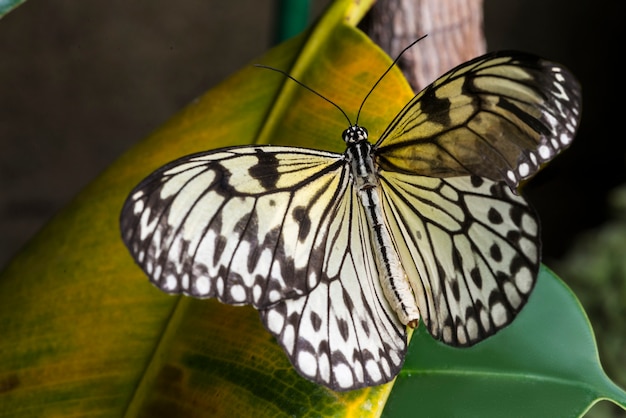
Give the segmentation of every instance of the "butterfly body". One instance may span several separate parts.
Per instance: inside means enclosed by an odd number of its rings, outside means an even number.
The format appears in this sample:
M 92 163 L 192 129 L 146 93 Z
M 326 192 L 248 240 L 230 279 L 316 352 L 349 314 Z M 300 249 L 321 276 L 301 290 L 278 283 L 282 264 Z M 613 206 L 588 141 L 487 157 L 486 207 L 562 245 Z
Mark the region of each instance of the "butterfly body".
M 415 328 L 419 322 L 419 311 L 411 288 L 386 222 L 382 207 L 378 174 L 373 158 L 373 147 L 368 141 L 368 134 L 366 129 L 356 125 L 348 128 L 342 136 L 347 145 L 346 158 L 351 167 L 352 181 L 355 185 L 356 191 L 363 207 L 369 227 L 372 245 L 375 252 L 379 276 L 384 294 L 391 307 L 396 313 L 401 323 Z
M 525 304 L 534 286 L 540 263 L 539 219 L 517 189 L 520 184 L 571 143 L 580 118 L 580 88 L 574 77 L 561 66 L 525 53 L 501 52 L 480 57 L 451 70 L 411 100 L 373 145 L 368 142 L 366 129 L 353 124 L 343 133 L 347 148 L 344 154 L 295 147 L 260 145 L 224 148 L 183 157 L 156 170 L 131 191 L 120 216 L 121 235 L 135 260 L 157 287 L 169 293 L 208 298 L 235 305 L 253 305 L 300 375 L 336 390 L 347 390 L 389 382 L 400 371 L 406 350 L 406 325 L 416 326 L 420 318 L 433 337 L 452 346 L 468 346 L 483 340 L 509 324 Z

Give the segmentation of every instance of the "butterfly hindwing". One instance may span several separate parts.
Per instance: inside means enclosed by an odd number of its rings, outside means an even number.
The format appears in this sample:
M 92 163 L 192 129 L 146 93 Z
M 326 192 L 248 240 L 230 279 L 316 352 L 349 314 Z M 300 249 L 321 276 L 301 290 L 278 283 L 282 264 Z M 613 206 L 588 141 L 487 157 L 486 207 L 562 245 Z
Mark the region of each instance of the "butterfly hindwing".
M 530 177 L 557 154 L 571 144 L 580 118 L 580 86 L 572 74 L 562 66 L 529 54 L 517 52 L 496 52 L 479 57 L 455 68 L 441 77 L 414 97 L 391 123 L 376 144 L 377 163 L 387 170 L 408 172 L 418 175 L 441 177 L 475 175 L 497 181 L 504 181 L 515 190 L 521 181 Z
M 283 347 L 294 365 L 305 377 L 338 390 L 353 389 L 385 383 L 393 379 L 400 370 L 406 349 L 406 331 L 389 305 L 382 291 L 371 242 L 369 229 L 362 206 L 355 193 L 354 188 L 351 184 L 337 204 L 328 232 L 319 284 L 306 295 L 284 300 L 261 312 L 263 321 Z
M 540 261 L 539 246 L 539 224 L 536 215 L 523 198 L 513 193 L 505 183 L 470 176 L 439 179 L 382 171 L 380 176 L 388 225 L 396 238 L 396 243 L 404 268 L 411 283 L 423 321 L 432 335 L 450 345 L 471 345 L 484 339 L 510 323 L 525 303 L 535 283 Z

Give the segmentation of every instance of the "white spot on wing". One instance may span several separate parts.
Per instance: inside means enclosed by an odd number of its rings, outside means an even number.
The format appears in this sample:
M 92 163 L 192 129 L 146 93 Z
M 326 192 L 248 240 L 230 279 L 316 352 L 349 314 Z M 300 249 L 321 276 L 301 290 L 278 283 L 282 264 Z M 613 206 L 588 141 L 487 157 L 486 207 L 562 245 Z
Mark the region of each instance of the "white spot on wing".
M 562 133 L 560 136 L 560 141 L 563 145 L 564 146 L 568 145 L 571 142 L 572 138 L 569 134 L 565 133 Z
M 268 298 L 270 302 L 275 302 L 281 300 L 282 296 L 282 294 L 278 291 L 274 289 L 272 289 L 268 294 Z
M 335 374 L 335 378 L 339 387 L 342 388 L 348 388 L 354 385 L 354 381 L 351 369 L 345 364 L 340 363 L 335 365 L 334 370 Z
M 190 274 L 184 273 L 181 279 L 181 285 L 183 289 L 187 290 L 189 287 L 190 280 L 189 275 Z
M 521 177 L 525 177 L 528 176 L 529 172 L 530 172 L 529 167 L 530 166 L 526 163 L 523 163 L 519 165 L 518 170 Z
M 283 333 L 281 337 L 281 341 L 287 352 L 291 355 L 293 354 L 295 346 L 295 330 L 292 324 L 287 324 L 284 329 Z
M 177 282 L 176 278 L 172 275 L 171 274 L 166 277 L 165 285 L 164 286 L 165 290 L 172 291 L 176 289 L 177 287 Z
M 365 365 L 365 370 L 366 368 L 367 373 L 371 378 L 374 381 L 379 381 L 383 379 L 380 368 L 378 364 L 378 363 L 373 360 L 368 360 Z
M 230 293 L 232 298 L 234 302 L 236 302 L 240 303 L 245 301 L 246 299 L 246 292 L 244 287 L 240 285 L 235 285 L 230 288 Z
M 143 211 L 145 206 L 144 205 L 144 201 L 140 199 L 140 200 L 135 201 L 135 203 L 133 207 L 133 212 L 136 216 L 137 215 Z
M 262 288 L 259 284 L 255 284 L 252 289 L 253 298 L 253 302 L 256 304 L 258 303 L 262 295 Z
M 284 326 L 284 317 L 275 311 L 273 310 L 269 310 L 266 315 L 266 321 L 268 329 L 275 334 L 279 334 L 282 330 Z
M 463 345 L 467 343 L 467 339 L 464 326 L 461 324 L 457 324 L 457 329 L 456 336 L 459 343 L 459 344 Z
M 300 351 L 297 356 L 297 363 L 301 372 L 306 375 L 311 377 L 315 377 L 317 372 L 317 362 L 315 356 L 308 352 L 304 351 Z
M 328 356 L 325 352 L 321 352 L 323 353 L 318 354 L 318 366 L 320 377 L 324 382 L 330 382 L 330 378 L 331 370 L 330 361 Z
M 534 281 L 532 275 L 528 269 L 522 269 L 515 277 L 515 283 L 521 293 L 527 294 L 531 291 Z
M 507 313 L 506 308 L 499 302 L 494 304 L 491 308 L 491 316 L 494 323 L 497 327 L 501 327 L 506 324 L 507 320 Z
M 510 170 L 508 170 L 507 173 L 507 177 L 508 177 L 510 181 L 515 182 L 517 180 L 514 172 Z
M 210 287 L 210 283 L 208 278 L 204 276 L 199 276 L 195 281 L 195 287 L 197 292 L 201 295 L 205 295 L 209 293 Z
M 544 161 L 550 158 L 551 156 L 551 149 L 546 145 L 541 145 L 538 150 L 540 156 Z
M 508 300 L 512 306 L 516 308 L 520 306 L 523 302 L 523 301 L 515 286 L 509 282 L 505 282 L 503 288 L 504 292 Z

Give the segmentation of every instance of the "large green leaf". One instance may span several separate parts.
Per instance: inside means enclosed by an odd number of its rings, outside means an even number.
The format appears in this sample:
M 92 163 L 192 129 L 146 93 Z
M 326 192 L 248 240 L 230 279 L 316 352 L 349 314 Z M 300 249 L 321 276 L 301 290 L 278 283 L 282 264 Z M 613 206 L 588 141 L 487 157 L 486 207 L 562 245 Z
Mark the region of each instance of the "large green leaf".
M 217 303 L 164 295 L 152 286 L 130 258 L 119 237 L 118 218 L 123 200 L 135 184 L 160 165 L 187 153 L 235 144 L 258 143 L 290 144 L 338 151 L 344 148 L 340 136 L 347 123 L 338 110 L 275 72 L 247 67 L 196 101 L 121 158 L 86 189 L 33 239 L 0 276 L 0 416 L 373 416 L 382 413 L 392 384 L 338 395 L 297 376 L 281 349 L 264 329 L 252 308 L 234 308 Z M 546 292 L 545 287 L 558 282 L 542 277 L 535 296 L 516 324 L 490 340 L 464 352 L 441 346 L 418 330 L 407 358 L 407 366 L 393 392 L 387 415 L 436 415 L 443 407 L 418 399 L 418 394 L 437 392 L 439 401 L 449 399 L 445 410 L 457 415 L 484 416 L 496 410 L 490 406 L 465 400 L 480 388 L 505 387 L 495 365 L 520 386 L 534 386 L 545 395 L 540 399 L 563 412 L 579 411 L 599 396 L 613 397 L 623 403 L 623 392 L 600 377 L 592 339 L 586 338 L 569 362 L 575 388 L 588 388 L 577 404 L 550 379 L 537 381 L 524 376 L 555 376 L 550 359 L 558 356 L 548 344 L 552 325 L 543 316 L 529 326 L 521 321 L 532 315 L 539 300 L 563 316 L 559 328 L 574 327 L 580 335 L 590 335 L 584 316 L 571 293 Z M 367 7 L 361 2 L 340 1 L 333 4 L 320 23 L 309 32 L 270 51 L 258 61 L 285 70 L 343 107 L 352 118 L 363 97 L 391 61 L 352 26 Z M 405 80 L 394 69 L 368 100 L 361 118 L 374 139 L 412 94 Z M 530 348 L 536 348 L 536 368 L 513 367 L 498 357 L 515 363 Z M 497 399 L 514 398 L 517 392 L 508 392 Z
M 422 410 L 428 417 L 508 417 L 551 418 L 580 416 L 596 402 L 602 399 L 612 399 L 626 410 L 626 393 L 612 382 L 603 371 L 598 358 L 594 337 L 586 316 L 578 300 L 562 281 L 544 266 L 540 273 L 537 285 L 526 307 L 511 325 L 493 337 L 471 348 L 457 349 L 435 342 L 422 327 L 414 334 L 403 370 L 397 379 L 385 411 L 385 416 L 406 416 Z

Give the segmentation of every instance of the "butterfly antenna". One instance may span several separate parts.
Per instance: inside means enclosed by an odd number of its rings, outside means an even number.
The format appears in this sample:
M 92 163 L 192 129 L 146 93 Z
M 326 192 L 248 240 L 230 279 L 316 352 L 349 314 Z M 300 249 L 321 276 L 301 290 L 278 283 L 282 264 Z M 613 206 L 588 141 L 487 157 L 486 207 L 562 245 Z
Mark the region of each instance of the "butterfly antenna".
M 352 126 L 352 123 L 350 119 L 341 107 L 332 101 L 316 91 L 301 82 L 295 78 L 284 71 L 276 68 L 260 64 L 254 64 L 255 67 L 267 69 L 277 72 L 281 74 L 295 82 L 302 87 L 303 87 L 316 95 L 329 103 L 338 109 L 344 116 L 347 120 L 350 126 Z
M 423 36 L 414 41 L 403 49 L 397 56 L 391 65 L 387 69 L 379 78 L 370 90 L 363 100 L 357 114 L 356 120 L 355 124 L 359 125 L 358 124 L 359 117 L 362 109 L 366 101 L 377 86 L 392 68 L 394 67 L 405 52 L 412 47 L 421 40 L 425 38 L 428 35 L 423 35 Z

